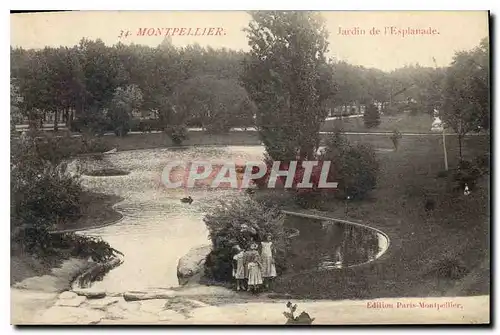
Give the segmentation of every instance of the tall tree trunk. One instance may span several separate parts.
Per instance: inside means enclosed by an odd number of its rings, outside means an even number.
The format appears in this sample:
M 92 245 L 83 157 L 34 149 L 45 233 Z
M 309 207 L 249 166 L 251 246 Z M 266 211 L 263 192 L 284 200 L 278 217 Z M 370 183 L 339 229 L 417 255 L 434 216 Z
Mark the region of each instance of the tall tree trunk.
M 70 112 L 68 108 L 65 108 L 64 111 L 64 115 L 66 127 L 69 129 L 70 127 Z
M 53 129 L 55 133 L 56 132 L 58 131 L 59 112 L 60 111 L 56 108 L 54 112 L 54 125 Z
M 459 149 L 459 153 L 460 163 L 462 160 L 462 146 L 463 136 L 462 134 L 458 134 Z

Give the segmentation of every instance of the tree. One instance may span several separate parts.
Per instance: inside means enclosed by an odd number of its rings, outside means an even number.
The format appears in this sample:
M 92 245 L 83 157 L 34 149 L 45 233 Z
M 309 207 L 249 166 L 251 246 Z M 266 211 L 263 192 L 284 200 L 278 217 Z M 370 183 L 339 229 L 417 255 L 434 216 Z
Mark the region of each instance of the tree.
M 459 145 L 459 156 L 462 161 L 463 138 L 466 134 L 484 129 L 488 130 L 490 121 L 489 110 L 489 53 L 487 40 L 483 39 L 479 47 L 471 51 L 462 51 L 455 54 L 452 64 L 447 70 L 445 82 L 443 109 L 443 119 L 446 125 L 451 127 L 457 134 Z
M 11 77 L 10 84 L 10 120 L 11 132 L 15 132 L 15 126 L 21 122 L 23 118 L 21 111 L 19 107 L 23 100 L 19 93 L 19 89 L 14 80 Z
M 83 85 L 84 89 L 82 103 L 78 108 L 77 115 L 81 118 L 91 120 L 100 120 L 105 109 L 108 108 L 114 95 L 116 88 L 127 84 L 127 73 L 120 62 L 116 50 L 107 47 L 102 40 L 91 41 L 83 38 L 78 45 L 78 53 L 80 57 L 81 72 L 83 77 Z M 96 122 L 84 122 L 91 125 Z
M 129 85 L 124 88 L 119 87 L 116 89 L 112 99 L 108 113 L 108 117 L 117 136 L 123 136 L 130 130 L 130 121 L 132 117 L 132 112 L 140 108 L 143 99 L 141 90 L 139 89 L 137 85 Z
M 17 65 L 18 67 L 15 71 L 18 91 L 22 99 L 18 106 L 22 115 L 28 119 L 30 129 L 34 129 L 38 128 L 42 119 L 43 111 L 45 107 L 43 100 L 48 93 L 48 84 L 46 80 L 43 66 L 44 62 L 44 59 L 40 51 L 29 51 L 25 53 L 21 51 L 17 51 L 13 56 L 17 53 L 20 59 L 18 59 L 19 63 Z
M 319 14 L 307 12 L 285 12 L 269 11 L 267 12 L 251 12 L 252 20 L 246 30 L 251 50 L 244 64 L 244 72 L 241 79 L 244 86 L 257 107 L 257 116 L 256 121 L 260 136 L 270 157 L 275 160 L 293 160 L 299 157 L 305 160 L 314 157 L 319 145 L 319 128 L 327 115 L 322 103 L 334 92 L 326 86 L 333 86 L 331 78 L 332 71 L 325 59 L 327 48 L 327 33 L 322 19 Z
M 237 123 L 246 122 L 249 127 L 253 119 L 254 108 L 244 88 L 234 79 L 220 79 L 211 75 L 206 75 L 193 78 L 186 81 L 177 88 L 173 94 L 173 100 L 177 109 L 188 118 L 196 118 L 207 131 L 211 133 L 222 133 L 226 132 Z
M 380 115 L 378 107 L 376 106 L 373 103 L 368 105 L 363 116 L 364 120 L 365 127 L 370 128 L 376 127 L 380 125 Z

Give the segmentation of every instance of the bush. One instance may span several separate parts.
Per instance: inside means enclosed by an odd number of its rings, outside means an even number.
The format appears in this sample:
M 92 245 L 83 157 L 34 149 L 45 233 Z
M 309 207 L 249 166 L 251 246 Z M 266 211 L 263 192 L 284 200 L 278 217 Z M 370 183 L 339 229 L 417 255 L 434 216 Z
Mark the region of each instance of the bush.
M 28 137 L 22 140 L 14 139 L 11 143 L 11 151 L 13 156 L 20 157 L 16 160 L 21 164 L 21 157 L 32 165 L 33 164 L 43 165 L 44 162 L 49 162 L 52 164 L 57 165 L 66 159 L 76 155 L 92 153 L 101 153 L 111 149 L 110 145 L 105 143 L 102 138 L 88 138 L 84 136 L 78 138 L 64 137 L 55 137 L 45 134 L 36 134 L 36 137 Z M 43 166 L 38 167 L 43 168 Z
M 162 130 L 162 128 L 161 124 L 158 119 L 142 119 L 144 120 L 136 119 L 132 119 L 130 122 L 130 131 L 139 131 L 145 133 L 145 132 L 158 131 Z
M 339 191 L 337 194 L 343 198 L 349 196 L 352 198 L 362 198 L 371 190 L 375 188 L 377 183 L 377 177 L 379 170 L 379 165 L 376 157 L 375 152 L 371 146 L 362 144 L 351 145 L 341 134 L 337 133 L 328 139 L 325 147 L 320 156 L 320 160 L 331 161 L 334 170 L 335 180 L 339 183 L 338 187 Z
M 115 130 L 110 121 L 103 113 L 99 113 L 95 111 L 93 113 L 89 113 L 82 117 L 74 119 L 71 123 L 70 128 L 71 132 L 90 132 L 92 135 L 97 134 L 103 135 L 106 132 Z
M 55 224 L 79 217 L 81 205 L 80 200 L 83 190 L 78 176 L 72 176 L 68 173 L 66 164 L 58 162 L 63 154 L 57 151 L 53 152 L 52 142 L 45 143 L 47 151 L 40 150 L 35 139 L 29 137 L 12 144 L 14 149 L 11 153 L 11 227 L 14 239 L 22 237 L 19 242 L 32 246 L 37 244 L 42 250 L 47 241 L 47 231 Z
M 490 153 L 485 153 L 487 154 L 480 155 L 475 158 L 474 163 L 477 167 L 481 169 L 484 173 L 489 173 L 490 165 Z
M 393 143 L 395 150 L 397 150 L 399 146 L 399 143 L 402 137 L 402 135 L 398 130 L 394 130 L 390 137 L 390 138 Z
M 369 104 L 367 107 L 363 117 L 364 119 L 364 123 L 366 128 L 371 128 L 379 126 L 381 121 L 380 120 L 380 114 L 378 108 L 373 104 Z
M 20 166 L 15 166 L 11 172 L 12 182 L 11 196 L 12 214 L 16 220 L 24 224 L 42 224 L 48 228 L 58 222 L 77 218 L 80 214 L 80 198 L 83 190 L 78 176 L 72 176 L 65 171 L 66 167 L 64 164 L 56 166 L 47 163 L 43 169 L 38 169 L 35 165 L 33 169 L 24 169 Z
M 212 251 L 207 257 L 205 265 L 206 270 L 205 272 L 208 277 L 215 280 L 224 282 L 232 280 L 232 266 L 233 248 L 236 244 L 240 245 L 243 249 L 247 249 L 252 239 L 256 242 L 260 242 L 263 237 L 269 233 L 273 236 L 273 243 L 276 249 L 276 267 L 278 273 L 282 273 L 286 267 L 285 258 L 285 254 L 287 246 L 287 240 L 283 226 L 284 220 L 284 215 L 276 208 L 265 207 L 260 203 L 247 197 L 237 198 L 228 203 L 221 202 L 219 206 L 213 209 L 212 212 L 205 216 L 204 221 L 207 226 L 212 244 Z
M 83 257 L 87 258 L 91 256 L 94 261 L 101 262 L 107 261 L 117 253 L 121 253 L 116 250 L 100 238 L 79 235 L 74 233 L 66 233 L 62 234 L 53 234 L 51 240 L 51 248 L 56 249 L 67 250 L 69 254 L 74 257 Z
M 177 126 L 168 126 L 165 131 L 175 145 L 181 145 L 183 141 L 187 139 L 188 137 L 188 133 L 186 127 L 179 125 Z
M 91 257 L 96 261 L 103 261 L 109 259 L 116 251 L 102 240 L 73 234 L 66 234 L 58 235 L 48 233 L 55 225 L 68 221 L 73 221 L 81 215 L 83 189 L 78 175 L 74 176 L 67 172 L 67 163 L 59 163 L 65 155 L 73 151 L 63 152 L 58 151 L 57 141 L 53 139 L 39 142 L 33 138 L 29 137 L 12 144 L 14 149 L 11 153 L 11 243 L 13 251 L 18 247 L 30 254 L 38 256 L 53 255 L 83 257 Z M 89 148 L 97 146 L 96 142 L 87 143 L 83 146 L 80 141 L 80 148 L 84 147 Z
M 294 313 L 295 313 L 297 309 L 297 304 L 293 305 L 289 300 L 286 305 L 289 311 L 287 312 L 288 311 L 283 312 L 283 314 L 286 318 L 287 322 L 286 321 L 286 325 L 311 325 L 315 319 L 316 318 L 311 318 L 309 314 L 307 312 L 303 311 L 299 316 L 295 316 Z
M 479 166 L 475 163 L 470 161 L 462 160 L 459 164 L 457 168 L 452 175 L 453 180 L 454 184 L 454 189 L 458 191 L 463 191 L 465 188 L 466 183 L 470 191 L 474 189 L 478 178 L 482 176 L 483 173 Z

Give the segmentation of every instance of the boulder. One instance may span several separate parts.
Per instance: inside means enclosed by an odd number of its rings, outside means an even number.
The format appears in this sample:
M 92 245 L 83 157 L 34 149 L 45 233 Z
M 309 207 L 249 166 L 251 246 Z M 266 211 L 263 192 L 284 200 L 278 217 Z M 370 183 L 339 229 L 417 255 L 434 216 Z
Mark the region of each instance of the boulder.
M 170 298 L 175 295 L 175 292 L 170 290 L 158 290 L 156 291 L 129 291 L 123 294 L 123 297 L 125 301 L 132 301 L 147 300 L 162 299 L 166 299 Z
M 56 301 L 55 306 L 72 307 L 78 307 L 81 305 L 86 301 L 86 297 L 82 296 L 77 296 L 73 298 L 69 298 L 59 299 L 60 300 Z
M 108 298 L 88 300 L 88 306 L 93 309 L 103 310 L 104 311 L 110 306 L 119 302 L 120 302 L 120 299 L 115 297 L 106 297 Z
M 91 288 L 86 288 L 88 289 L 73 289 L 73 292 L 78 295 L 87 297 L 89 299 L 100 299 L 105 297 L 106 296 L 106 292 L 103 290 L 99 290 Z
M 73 292 L 67 291 L 62 292 L 59 296 L 59 299 L 72 299 L 77 297 L 77 294 Z
M 212 249 L 211 245 L 203 245 L 192 249 L 184 256 L 180 258 L 178 263 L 177 270 L 177 275 L 180 286 L 184 286 L 190 284 L 194 284 L 198 283 L 204 273 L 204 268 L 206 256 L 210 253 Z
M 33 319 L 33 324 L 50 325 L 86 325 L 99 323 L 105 316 L 104 312 L 92 309 L 61 306 L 55 306 L 45 310 L 35 315 Z

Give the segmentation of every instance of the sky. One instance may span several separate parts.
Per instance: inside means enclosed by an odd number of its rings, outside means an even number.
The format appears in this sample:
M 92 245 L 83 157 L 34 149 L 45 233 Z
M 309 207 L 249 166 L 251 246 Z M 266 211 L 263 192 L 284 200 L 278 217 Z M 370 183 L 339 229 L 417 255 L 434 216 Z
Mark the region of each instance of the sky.
M 448 66 L 456 51 L 469 50 L 477 46 L 483 37 L 488 37 L 488 11 L 325 11 L 321 12 L 329 35 L 329 56 L 356 65 L 378 68 L 387 71 L 407 65 L 418 64 L 422 66 L 434 66 L 433 57 L 438 66 Z M 185 12 L 137 11 L 83 11 L 75 12 L 11 14 L 11 46 L 27 48 L 42 48 L 46 46 L 73 46 L 83 37 L 94 39 L 101 38 L 108 46 L 121 42 L 127 44 L 131 43 L 156 46 L 164 40 L 165 36 L 138 36 L 139 29 L 148 28 L 179 28 L 186 28 L 185 33 L 189 33 L 189 27 L 193 35 L 197 32 L 201 36 L 172 36 L 172 43 L 177 46 L 184 46 L 195 43 L 216 48 L 222 47 L 245 51 L 249 50 L 247 37 L 243 29 L 250 21 L 250 15 L 242 11 L 197 11 Z M 383 33 L 391 28 L 386 27 L 421 29 L 434 31 L 435 35 L 415 35 L 405 36 Z M 201 35 L 202 31 L 209 32 L 208 28 L 215 28 L 211 31 L 219 35 Z M 372 28 L 380 30 L 379 36 L 370 34 Z M 354 34 L 339 34 L 340 30 L 354 32 Z M 121 31 L 129 35 L 120 38 Z

